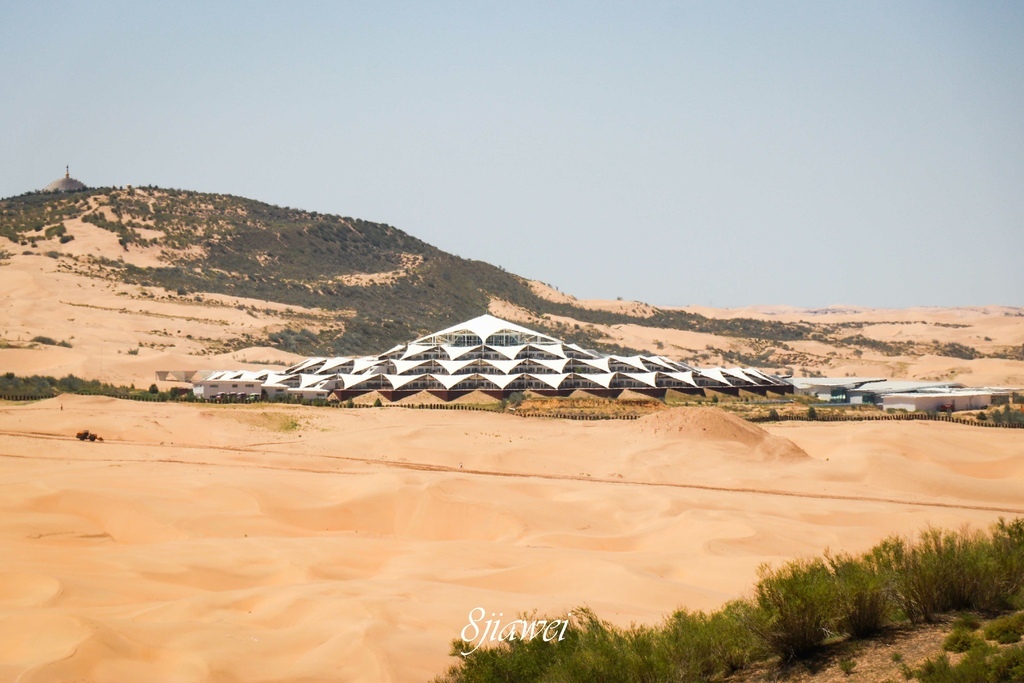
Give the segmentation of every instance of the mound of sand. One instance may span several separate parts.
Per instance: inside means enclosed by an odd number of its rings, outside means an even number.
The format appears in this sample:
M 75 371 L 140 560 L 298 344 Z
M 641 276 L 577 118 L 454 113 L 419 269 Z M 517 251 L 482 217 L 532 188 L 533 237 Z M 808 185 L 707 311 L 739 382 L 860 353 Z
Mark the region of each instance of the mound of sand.
M 619 401 L 636 404 L 663 405 L 660 400 L 639 392 L 628 389 L 624 389 L 618 396 Z
M 499 403 L 499 399 L 495 398 L 480 390 L 474 390 L 474 391 L 456 398 L 450 402 L 458 404 L 483 405 Z
M 377 391 L 372 391 L 353 398 L 352 400 L 354 405 L 363 405 L 372 406 L 378 399 L 383 406 L 392 402 Z
M 422 405 L 445 404 L 445 400 L 425 390 L 422 390 L 398 400 L 393 403 L 400 405 Z
M 754 455 L 763 460 L 795 460 L 809 458 L 808 454 L 788 439 L 772 435 L 759 427 L 719 408 L 703 407 L 683 407 L 663 411 L 638 419 L 635 426 L 644 433 L 695 439 L 736 442 L 748 447 Z
M 599 400 L 607 402 L 609 400 L 596 394 L 583 389 L 575 389 L 569 396 L 570 399 L 576 399 Z

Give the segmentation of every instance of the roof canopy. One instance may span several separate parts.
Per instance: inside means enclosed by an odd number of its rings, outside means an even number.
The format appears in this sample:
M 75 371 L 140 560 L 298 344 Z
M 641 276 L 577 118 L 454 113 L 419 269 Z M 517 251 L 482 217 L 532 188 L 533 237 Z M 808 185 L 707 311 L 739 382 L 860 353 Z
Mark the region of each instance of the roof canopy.
M 559 390 L 586 387 L 653 389 L 712 386 L 725 387 L 760 387 L 786 384 L 784 380 L 747 368 L 711 368 L 702 370 L 658 355 L 607 355 L 565 343 L 551 336 L 490 315 L 483 315 L 404 344 L 398 345 L 376 356 L 322 358 L 310 358 L 296 364 L 283 373 L 261 373 L 267 385 L 286 386 L 295 391 L 338 387 L 346 390 L 361 391 L 374 389 L 411 390 L 443 388 L 457 391 L 479 389 L 548 389 Z M 254 377 L 256 373 L 223 372 L 210 375 L 207 381 Z

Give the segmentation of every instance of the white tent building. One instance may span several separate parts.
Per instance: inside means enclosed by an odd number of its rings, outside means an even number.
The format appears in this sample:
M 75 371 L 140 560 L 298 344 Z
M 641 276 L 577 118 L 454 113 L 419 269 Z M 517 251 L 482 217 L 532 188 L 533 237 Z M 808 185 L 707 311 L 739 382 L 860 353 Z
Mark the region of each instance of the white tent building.
M 701 370 L 661 356 L 626 356 L 601 354 L 489 315 L 484 315 L 395 347 L 379 355 L 360 357 L 309 358 L 280 373 L 262 371 L 265 378 L 258 393 L 270 398 L 289 394 L 306 399 L 324 398 L 331 394 L 342 400 L 374 391 L 393 401 L 424 390 L 447 401 L 476 390 L 498 397 L 529 390 L 546 395 L 567 395 L 578 389 L 602 396 L 618 396 L 624 389 L 661 398 L 669 390 L 702 395 L 707 389 L 736 395 L 743 390 L 764 395 L 769 391 L 789 394 L 793 387 L 785 381 L 752 368 L 717 368 Z M 247 373 L 216 373 L 194 385 L 195 393 L 206 398 L 216 397 L 218 392 L 240 391 Z

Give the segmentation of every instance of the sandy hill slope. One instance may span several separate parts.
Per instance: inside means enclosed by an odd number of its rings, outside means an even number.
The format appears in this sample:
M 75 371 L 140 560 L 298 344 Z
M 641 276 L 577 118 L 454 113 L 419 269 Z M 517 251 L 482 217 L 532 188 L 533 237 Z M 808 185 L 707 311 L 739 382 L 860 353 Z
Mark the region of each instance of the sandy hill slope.
M 591 347 L 655 352 L 695 363 L 752 366 L 783 372 L 954 379 L 970 384 L 1024 384 L 1024 310 L 1002 307 L 884 311 L 840 307 L 822 311 L 784 307 L 725 310 L 659 307 L 639 302 L 582 300 L 487 264 L 450 255 L 392 226 L 274 206 L 240 197 L 154 188 L 107 188 L 63 195 L 32 194 L 0 200 L 0 300 L 12 310 L 0 344 L 22 348 L 36 335 L 70 343 L 84 358 L 80 361 L 52 348 L 54 360 L 39 360 L 40 353 L 19 356 L 17 366 L 73 368 L 97 378 L 100 355 L 105 369 L 113 356 L 136 342 L 149 349 L 202 357 L 252 347 L 273 347 L 296 355 L 372 353 L 488 311 Z M 119 327 L 123 315 L 128 321 L 123 335 L 110 331 Z
M 836 549 L 863 551 L 889 533 L 914 533 L 928 523 L 954 528 L 1024 513 L 1024 474 L 1019 433 L 934 423 L 801 424 L 746 430 L 718 411 L 681 409 L 634 422 L 577 422 L 458 411 L 140 404 L 101 397 L 66 396 L 37 403 L 0 406 L 0 679 L 29 683 L 78 680 L 105 683 L 129 680 L 226 681 L 426 681 L 447 667 L 449 646 L 475 606 L 508 615 L 535 610 L 552 615 L 585 604 L 617 624 L 654 623 L 676 607 L 713 608 L 750 589 L 759 564 Z M 789 442 L 795 458 L 752 457 L 750 443 Z M 72 435 L 82 428 L 100 433 L 104 442 L 79 442 Z

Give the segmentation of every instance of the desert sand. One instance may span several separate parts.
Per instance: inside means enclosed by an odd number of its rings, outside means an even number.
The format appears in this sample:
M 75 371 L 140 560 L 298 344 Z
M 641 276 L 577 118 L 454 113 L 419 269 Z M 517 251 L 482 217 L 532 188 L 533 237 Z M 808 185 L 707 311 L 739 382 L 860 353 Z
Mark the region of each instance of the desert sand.
M 576 422 L 485 413 L 388 408 L 336 409 L 289 406 L 221 406 L 135 403 L 102 397 L 65 396 L 32 404 L 0 404 L 0 681 L 405 681 L 428 680 L 450 664 L 449 649 L 475 606 L 506 615 L 534 611 L 554 615 L 584 604 L 616 623 L 656 622 L 675 608 L 709 609 L 750 590 L 759 564 L 821 553 L 827 547 L 857 552 L 893 533 L 912 534 L 928 524 L 985 526 L 1000 517 L 1024 514 L 1024 432 L 933 423 L 785 424 L 763 430 L 711 408 L 667 410 L 637 421 Z M 104 442 L 79 442 L 72 435 L 82 428 L 99 433 Z
M 131 403 L 103 397 L 64 396 L 36 403 L 0 403 L 0 681 L 182 681 L 427 681 L 450 665 L 449 648 L 476 606 L 509 617 L 525 611 L 556 615 L 585 604 L 616 624 L 655 623 L 676 608 L 711 609 L 750 590 L 759 565 L 834 549 L 862 551 L 891 533 L 912 534 L 928 524 L 985 526 L 1001 516 L 1024 515 L 1024 433 L 937 423 L 787 424 L 762 429 L 712 409 L 665 410 L 635 422 L 576 422 L 472 412 L 414 410 L 401 407 L 348 409 Z M 343 327 L 349 314 L 204 293 L 168 291 L 115 282 L 89 256 L 110 254 L 141 265 L 162 261 L 159 246 L 118 250 L 110 234 L 82 221 L 66 225 L 74 241 L 40 243 L 39 254 L 11 253 L 0 276 L 0 372 L 63 375 L 148 387 L 157 371 L 280 367 L 300 357 L 254 343 L 283 328 Z M 1018 309 L 807 310 L 758 308 L 732 311 L 693 310 L 714 317 L 748 316 L 790 321 L 864 322 L 863 335 L 885 341 L 960 341 L 986 352 L 1024 343 L 1024 317 Z M 1024 384 L 1024 360 L 891 357 L 811 340 L 791 344 L 802 364 L 827 373 L 907 377 L 956 376 L 967 384 Z M 758 351 L 737 338 L 628 325 L 590 326 L 609 341 L 685 359 L 698 354 L 713 364 L 721 350 Z M 653 309 L 637 302 L 579 301 L 537 283 L 536 293 L 589 308 L 649 315 Z M 529 314 L 495 300 L 491 312 L 529 324 Z M 100 434 L 103 442 L 79 442 L 73 435 L 84 428 Z M 547 317 L 546 324 L 576 325 L 572 318 Z M 41 335 L 71 347 L 32 342 Z

